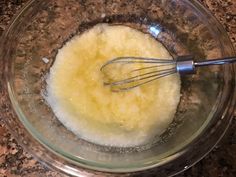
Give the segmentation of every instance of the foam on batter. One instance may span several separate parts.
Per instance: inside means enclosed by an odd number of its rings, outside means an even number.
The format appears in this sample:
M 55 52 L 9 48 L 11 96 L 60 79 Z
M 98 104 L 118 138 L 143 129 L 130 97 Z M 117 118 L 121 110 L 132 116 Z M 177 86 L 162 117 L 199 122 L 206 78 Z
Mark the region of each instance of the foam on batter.
M 164 132 L 173 119 L 180 97 L 180 79 L 178 74 L 172 75 L 158 80 L 152 83 L 144 85 L 126 92 L 111 92 L 111 90 L 103 85 L 103 77 L 100 68 L 107 60 L 118 57 L 127 56 L 135 56 L 165 58 L 172 58 L 164 46 L 149 35 L 125 26 L 112 26 L 105 24 L 99 24 L 80 35 L 74 37 L 69 41 L 59 50 L 54 63 L 50 70 L 47 80 L 47 94 L 46 99 L 58 119 L 71 131 L 79 137 L 91 142 L 103 145 L 122 147 L 135 146 L 141 145 L 151 141 L 154 136 L 158 136 Z

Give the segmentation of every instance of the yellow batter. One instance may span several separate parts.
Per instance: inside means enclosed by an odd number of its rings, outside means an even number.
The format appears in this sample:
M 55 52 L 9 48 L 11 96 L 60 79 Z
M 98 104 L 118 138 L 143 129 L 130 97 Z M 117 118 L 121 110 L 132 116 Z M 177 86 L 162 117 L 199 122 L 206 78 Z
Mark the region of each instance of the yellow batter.
M 99 68 L 108 60 L 114 58 L 124 56 L 137 56 L 163 58 L 172 58 L 167 50 L 151 36 L 125 26 L 110 26 L 106 24 L 99 24 L 88 31 L 80 35 L 75 37 L 64 45 L 57 54 L 55 62 L 51 68 L 50 73 L 47 79 L 47 100 L 59 120 L 70 130 L 80 137 L 92 142 L 104 145 L 117 146 L 134 146 L 146 143 L 155 136 L 161 135 L 172 121 L 180 98 L 180 80 L 177 74 L 156 81 L 150 84 L 145 85 L 126 92 L 111 92 L 109 87 L 103 86 L 103 76 Z

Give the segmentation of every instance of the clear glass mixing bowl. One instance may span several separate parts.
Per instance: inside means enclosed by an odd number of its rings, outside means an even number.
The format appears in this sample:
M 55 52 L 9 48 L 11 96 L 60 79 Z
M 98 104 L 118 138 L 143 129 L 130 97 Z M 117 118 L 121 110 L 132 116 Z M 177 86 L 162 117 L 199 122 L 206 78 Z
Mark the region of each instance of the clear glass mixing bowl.
M 163 43 L 173 56 L 191 54 L 196 56 L 196 60 L 207 58 L 209 59 L 219 57 L 230 56 L 234 54 L 233 48 L 225 32 L 217 21 L 197 2 L 193 0 L 132 0 L 128 1 L 108 0 L 32 0 L 20 12 L 4 35 L 1 41 L 1 65 L 1 107 L 2 117 L 18 141 L 43 163 L 67 174 L 76 175 L 85 175 L 99 174 L 104 176 L 116 173 L 128 175 L 132 174 L 154 174 L 160 176 L 173 175 L 191 166 L 203 157 L 206 153 L 210 151 L 222 136 L 230 123 L 236 98 L 235 91 L 235 66 L 231 65 L 208 68 L 201 68 L 196 75 L 182 77 L 182 96 L 174 120 L 158 142 L 139 147 L 122 148 L 114 147 L 103 147 L 81 139 L 68 130 L 57 120 L 50 107 L 46 103 L 42 95 L 45 88 L 45 77 L 49 71 L 59 48 L 72 37 L 85 31 L 98 23 L 121 24 L 129 26 L 150 34 L 159 41 Z

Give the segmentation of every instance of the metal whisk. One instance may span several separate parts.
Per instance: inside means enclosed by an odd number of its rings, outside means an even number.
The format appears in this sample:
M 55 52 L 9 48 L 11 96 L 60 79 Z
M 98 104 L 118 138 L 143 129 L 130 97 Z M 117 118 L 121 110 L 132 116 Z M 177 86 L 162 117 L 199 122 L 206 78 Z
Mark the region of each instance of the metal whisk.
M 175 73 L 184 74 L 192 74 L 196 73 L 196 69 L 203 66 L 218 65 L 227 64 L 236 62 L 236 57 L 229 57 L 225 58 L 215 59 L 200 61 L 194 61 L 194 56 L 180 56 L 175 59 L 176 60 L 168 59 L 145 58 L 141 57 L 121 57 L 110 60 L 103 65 L 101 69 L 104 75 L 104 84 L 111 87 L 111 91 L 122 91 L 131 89 L 142 85 L 161 78 Z

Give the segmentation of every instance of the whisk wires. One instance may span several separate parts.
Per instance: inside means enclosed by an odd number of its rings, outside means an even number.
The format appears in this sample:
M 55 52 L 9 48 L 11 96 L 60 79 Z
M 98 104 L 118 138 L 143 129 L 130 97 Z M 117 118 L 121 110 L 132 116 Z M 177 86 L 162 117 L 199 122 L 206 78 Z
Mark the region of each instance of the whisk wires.
M 120 57 L 109 61 L 106 63 L 101 67 L 101 71 L 103 72 L 104 78 L 104 85 L 110 87 L 112 91 L 123 91 L 131 89 L 148 83 L 161 78 L 177 72 L 176 69 L 176 61 L 168 59 L 145 58 L 141 57 Z

